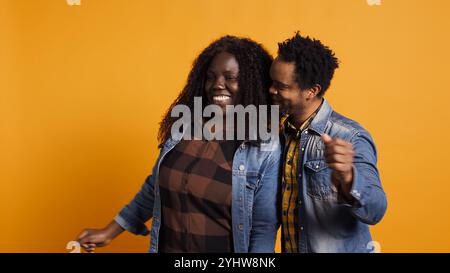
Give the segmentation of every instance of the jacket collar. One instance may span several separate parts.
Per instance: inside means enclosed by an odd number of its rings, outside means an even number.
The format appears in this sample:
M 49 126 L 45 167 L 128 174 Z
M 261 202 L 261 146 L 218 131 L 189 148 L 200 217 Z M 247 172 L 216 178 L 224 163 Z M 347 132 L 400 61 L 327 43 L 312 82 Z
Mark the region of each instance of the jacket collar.
M 309 130 L 311 130 L 315 132 L 320 135 L 322 135 L 325 131 L 326 126 L 329 119 L 333 111 L 331 107 L 326 99 L 323 99 L 322 105 L 320 106 L 320 110 L 319 110 L 309 126 Z

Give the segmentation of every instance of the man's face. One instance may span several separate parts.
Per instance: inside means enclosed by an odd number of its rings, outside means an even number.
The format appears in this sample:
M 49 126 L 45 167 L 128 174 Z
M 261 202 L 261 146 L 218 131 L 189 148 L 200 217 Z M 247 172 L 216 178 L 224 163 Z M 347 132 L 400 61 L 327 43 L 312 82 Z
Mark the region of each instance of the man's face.
M 298 112 L 303 108 L 304 108 L 307 102 L 307 92 L 301 89 L 295 79 L 295 62 L 285 62 L 277 58 L 273 62 L 271 67 L 270 74 L 271 78 L 273 82 L 269 90 L 274 104 L 279 105 L 281 114 L 294 114 Z

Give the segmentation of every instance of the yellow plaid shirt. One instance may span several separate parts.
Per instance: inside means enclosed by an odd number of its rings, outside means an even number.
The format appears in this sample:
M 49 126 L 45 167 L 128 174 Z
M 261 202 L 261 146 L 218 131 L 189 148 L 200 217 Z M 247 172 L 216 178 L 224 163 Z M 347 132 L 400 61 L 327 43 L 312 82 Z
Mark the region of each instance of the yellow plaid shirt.
M 300 154 L 300 142 L 301 132 L 309 126 L 316 113 L 312 114 L 298 129 L 289 122 L 287 116 L 282 117 L 280 124 L 287 134 L 285 148 L 282 181 L 282 250 L 286 253 L 297 253 L 299 240 L 298 236 L 298 232 L 296 228 L 298 225 L 298 188 L 299 184 L 297 180 L 297 173 Z

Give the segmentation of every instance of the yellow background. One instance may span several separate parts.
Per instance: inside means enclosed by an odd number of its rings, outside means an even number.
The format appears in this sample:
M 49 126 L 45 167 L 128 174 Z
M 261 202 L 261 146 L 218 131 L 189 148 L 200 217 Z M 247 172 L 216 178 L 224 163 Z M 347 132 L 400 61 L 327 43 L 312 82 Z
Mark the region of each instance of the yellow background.
M 320 39 L 331 47 L 342 61 L 326 97 L 337 111 L 362 123 L 372 134 L 379 149 L 379 168 L 389 203 L 387 214 L 380 224 L 372 228 L 374 239 L 380 243 L 382 252 L 450 252 L 450 229 L 449 120 L 450 116 L 448 75 L 450 59 L 449 18 L 450 0 L 383 0 L 381 6 L 369 6 L 365 0 L 245 0 L 180 0 L 176 1 L 116 0 L 81 0 L 81 6 L 68 6 L 65 0 L 0 0 L 0 252 L 68 252 L 65 247 L 84 227 L 101 227 L 108 223 L 123 205 L 133 197 L 149 172 L 157 155 L 156 135 L 159 119 L 184 84 L 193 60 L 201 50 L 214 39 L 226 34 L 248 36 L 264 44 L 272 54 L 276 54 L 276 43 L 293 35 L 296 30 Z M 99 252 L 146 252 L 149 244 L 148 237 L 135 236 L 127 233 Z

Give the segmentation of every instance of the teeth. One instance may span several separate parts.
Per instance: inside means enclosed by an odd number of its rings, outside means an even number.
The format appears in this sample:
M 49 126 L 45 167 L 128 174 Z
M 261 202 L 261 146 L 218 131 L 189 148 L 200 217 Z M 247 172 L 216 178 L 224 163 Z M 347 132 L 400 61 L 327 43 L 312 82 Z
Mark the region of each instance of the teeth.
M 215 100 L 222 101 L 229 99 L 229 97 L 227 96 L 213 96 L 214 101 Z

